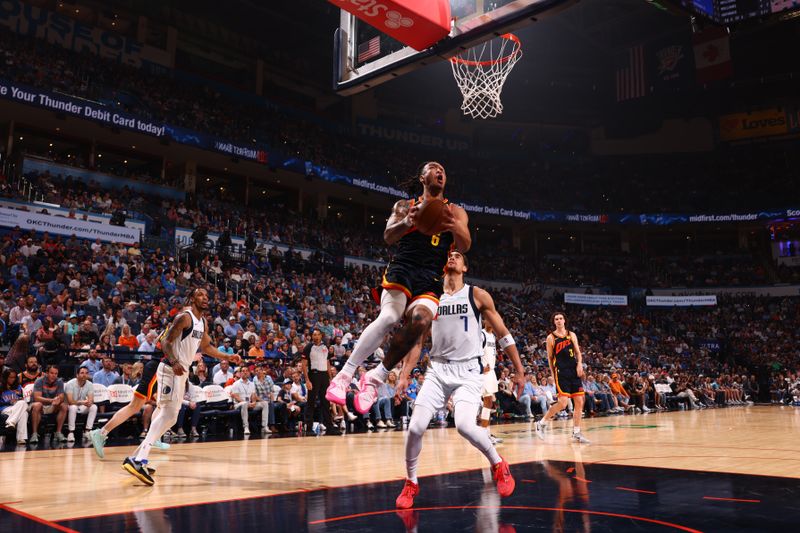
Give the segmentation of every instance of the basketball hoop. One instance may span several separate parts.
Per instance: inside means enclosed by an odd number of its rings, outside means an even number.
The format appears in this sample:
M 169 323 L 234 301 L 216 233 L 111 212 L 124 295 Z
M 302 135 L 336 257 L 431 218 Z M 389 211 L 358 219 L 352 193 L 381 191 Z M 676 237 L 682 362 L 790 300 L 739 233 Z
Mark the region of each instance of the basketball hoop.
M 507 33 L 475 47 L 462 51 L 450 59 L 452 71 L 463 97 L 463 102 L 461 108 L 465 115 L 480 119 L 494 118 L 503 112 L 503 106 L 501 100 L 502 89 L 508 75 L 522 55 L 521 42 L 514 34 Z

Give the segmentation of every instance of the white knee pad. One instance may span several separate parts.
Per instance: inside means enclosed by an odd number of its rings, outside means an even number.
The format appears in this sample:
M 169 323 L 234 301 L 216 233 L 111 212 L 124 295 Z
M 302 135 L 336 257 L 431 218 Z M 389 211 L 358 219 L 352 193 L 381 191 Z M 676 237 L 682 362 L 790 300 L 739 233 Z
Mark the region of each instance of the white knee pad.
M 375 321 L 380 321 L 385 324 L 388 323 L 388 328 L 390 328 L 400 321 L 405 312 L 408 299 L 405 294 L 397 290 L 384 290 L 381 295 L 380 312 Z
M 343 370 L 349 374 L 354 373 L 356 368 L 382 344 L 384 337 L 402 318 L 407 300 L 405 294 L 397 290 L 383 290 L 381 297 L 381 307 L 378 315 L 363 331 L 355 348 Z

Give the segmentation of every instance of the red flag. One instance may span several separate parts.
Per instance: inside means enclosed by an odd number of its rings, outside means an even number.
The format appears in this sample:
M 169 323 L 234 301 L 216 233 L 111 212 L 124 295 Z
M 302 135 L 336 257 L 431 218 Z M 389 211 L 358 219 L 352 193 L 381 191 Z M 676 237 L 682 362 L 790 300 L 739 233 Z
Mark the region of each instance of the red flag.
M 701 32 L 693 35 L 693 40 L 697 79 L 698 83 L 704 84 L 715 81 L 725 79 L 733 75 L 733 66 L 730 51 L 730 41 L 728 33 L 724 28 L 708 27 Z

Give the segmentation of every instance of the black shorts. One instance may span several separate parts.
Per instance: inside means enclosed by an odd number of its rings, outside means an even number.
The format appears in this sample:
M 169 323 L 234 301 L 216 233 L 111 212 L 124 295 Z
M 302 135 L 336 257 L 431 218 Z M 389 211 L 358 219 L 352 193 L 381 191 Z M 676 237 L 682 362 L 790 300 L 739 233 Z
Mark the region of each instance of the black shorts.
M 576 373 L 572 372 L 561 375 L 557 367 L 554 379 L 558 397 L 565 396 L 570 398 L 584 395 L 584 391 L 581 378 L 578 377 Z
M 146 401 L 152 398 L 156 391 L 157 371 L 160 361 L 155 359 L 146 363 L 143 369 L 143 373 L 140 381 L 134 393 L 134 395 L 144 399 Z
M 441 272 L 437 273 L 424 269 L 411 267 L 404 264 L 389 263 L 383 275 L 381 287 L 388 290 L 401 290 L 406 296 L 409 304 L 420 298 L 426 298 L 432 300 L 438 304 L 440 295 L 443 291 L 443 281 Z

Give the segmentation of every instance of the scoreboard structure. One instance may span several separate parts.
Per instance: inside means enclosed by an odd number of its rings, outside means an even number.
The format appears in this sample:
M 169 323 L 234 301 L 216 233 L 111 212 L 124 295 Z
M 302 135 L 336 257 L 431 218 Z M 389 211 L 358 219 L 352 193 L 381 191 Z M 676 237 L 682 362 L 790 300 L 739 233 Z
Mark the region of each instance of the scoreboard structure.
M 676 3 L 688 10 L 711 20 L 719 24 L 726 25 L 733 24 L 751 19 L 771 16 L 796 10 L 800 10 L 800 0 L 677 0 Z

